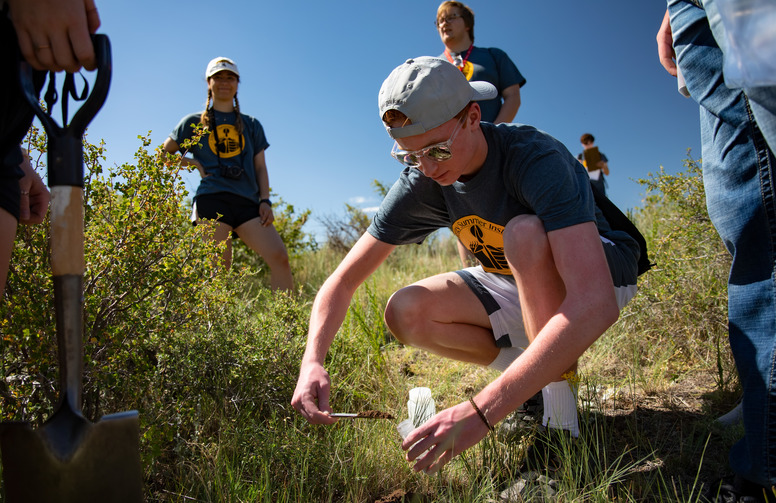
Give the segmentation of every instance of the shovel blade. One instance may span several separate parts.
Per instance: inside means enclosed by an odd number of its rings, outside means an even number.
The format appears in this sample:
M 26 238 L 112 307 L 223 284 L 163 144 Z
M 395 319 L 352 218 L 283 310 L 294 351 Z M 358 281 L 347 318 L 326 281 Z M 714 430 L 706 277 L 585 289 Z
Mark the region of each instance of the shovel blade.
M 33 430 L 27 422 L 3 423 L 0 437 L 2 456 L 5 502 L 12 503 L 54 502 L 142 502 L 142 475 L 139 452 L 139 419 L 136 410 L 105 416 L 95 423 L 90 423 L 70 458 L 65 460 L 58 457 L 47 440 L 47 435 L 42 430 Z

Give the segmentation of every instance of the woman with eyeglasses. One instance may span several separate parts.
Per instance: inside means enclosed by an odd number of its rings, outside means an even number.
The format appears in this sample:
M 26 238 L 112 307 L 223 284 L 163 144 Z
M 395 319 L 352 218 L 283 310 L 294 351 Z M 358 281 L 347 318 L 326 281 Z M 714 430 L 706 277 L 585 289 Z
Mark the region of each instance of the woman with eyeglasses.
M 240 112 L 238 99 L 239 71 L 233 60 L 223 57 L 212 59 L 205 70 L 208 90 L 205 111 L 188 115 L 181 120 L 164 143 L 164 151 L 171 153 L 181 151 L 181 144 L 196 137 L 196 125 L 201 124 L 207 128 L 203 136 L 183 152 L 182 164 L 196 167 L 201 177 L 194 200 L 194 213 L 197 221 L 205 219 L 215 221 L 214 240 L 227 242 L 222 258 L 227 269 L 231 266 L 232 250 L 230 235 L 233 231 L 250 248 L 263 258 L 271 270 L 270 286 L 274 290 L 293 290 L 293 281 L 286 248 L 273 224 L 273 215 L 265 153 L 268 143 L 259 120 Z

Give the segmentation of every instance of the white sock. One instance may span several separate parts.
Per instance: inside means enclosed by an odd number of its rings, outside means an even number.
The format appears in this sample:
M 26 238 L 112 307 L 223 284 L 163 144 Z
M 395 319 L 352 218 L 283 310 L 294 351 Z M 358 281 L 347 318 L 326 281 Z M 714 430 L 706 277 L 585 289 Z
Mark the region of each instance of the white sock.
M 503 372 L 516 358 L 525 351 L 521 348 L 511 347 L 506 348 L 501 348 L 497 356 L 488 366 L 489 368 Z
M 564 429 L 568 430 L 574 438 L 579 437 L 579 426 L 578 422 L 576 397 L 571 388 L 567 380 L 563 380 L 550 383 L 542 389 L 544 405 L 543 425 L 551 428 Z

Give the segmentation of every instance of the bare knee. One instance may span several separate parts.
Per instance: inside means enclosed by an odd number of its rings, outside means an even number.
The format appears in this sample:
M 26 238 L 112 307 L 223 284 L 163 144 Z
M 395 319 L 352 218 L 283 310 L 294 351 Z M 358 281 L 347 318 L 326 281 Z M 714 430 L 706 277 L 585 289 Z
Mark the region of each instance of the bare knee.
M 529 267 L 538 261 L 546 259 L 551 252 L 543 222 L 535 215 L 519 215 L 509 221 L 505 227 L 503 237 L 505 254 L 511 266 L 519 268 Z
M 428 319 L 428 311 L 426 307 L 426 300 L 425 289 L 412 285 L 399 290 L 392 295 L 387 304 L 384 315 L 384 321 L 393 335 L 403 344 L 412 345 L 417 341 L 422 332 L 422 326 Z
M 271 269 L 275 270 L 290 269 L 290 265 L 289 258 L 287 251 L 284 246 L 274 250 L 270 252 L 263 255 L 265 261 Z

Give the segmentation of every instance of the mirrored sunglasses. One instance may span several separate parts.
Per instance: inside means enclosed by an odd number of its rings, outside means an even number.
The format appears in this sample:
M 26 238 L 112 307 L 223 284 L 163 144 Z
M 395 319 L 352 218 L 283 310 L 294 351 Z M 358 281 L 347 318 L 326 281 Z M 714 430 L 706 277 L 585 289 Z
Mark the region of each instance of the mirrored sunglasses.
M 424 156 L 435 162 L 443 162 L 449 160 L 452 156 L 451 146 L 461 126 L 465 120 L 468 114 L 464 114 L 459 120 L 453 132 L 448 140 L 443 142 L 428 146 L 422 149 L 414 151 L 407 151 L 400 148 L 397 142 L 395 142 L 391 151 L 391 155 L 398 161 L 404 165 L 411 168 L 416 168 L 420 166 L 420 161 Z

